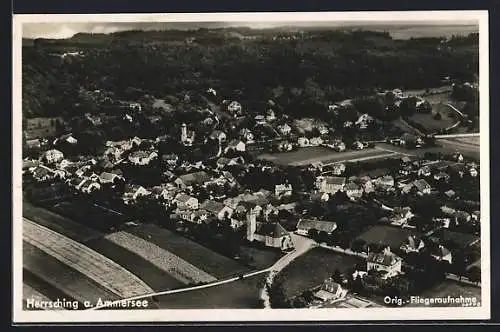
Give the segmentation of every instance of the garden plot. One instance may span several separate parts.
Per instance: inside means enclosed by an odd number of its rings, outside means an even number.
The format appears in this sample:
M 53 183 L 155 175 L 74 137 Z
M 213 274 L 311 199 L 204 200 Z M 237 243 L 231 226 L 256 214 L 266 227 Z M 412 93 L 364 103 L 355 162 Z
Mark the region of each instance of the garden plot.
M 25 219 L 24 218 L 23 229 L 24 240 L 28 243 L 34 246 L 75 270 L 83 274 L 122 298 L 126 298 L 154 292 L 153 290 L 140 279 L 119 265 L 102 255 L 85 246 L 49 229 Z
M 109 235 L 105 237 L 112 242 L 136 254 L 145 259 L 160 269 L 171 275 L 178 280 L 187 284 L 192 283 L 206 283 L 215 281 L 218 279 L 213 276 L 200 269 L 177 256 L 161 248 L 150 242 L 126 232 L 121 231 Z

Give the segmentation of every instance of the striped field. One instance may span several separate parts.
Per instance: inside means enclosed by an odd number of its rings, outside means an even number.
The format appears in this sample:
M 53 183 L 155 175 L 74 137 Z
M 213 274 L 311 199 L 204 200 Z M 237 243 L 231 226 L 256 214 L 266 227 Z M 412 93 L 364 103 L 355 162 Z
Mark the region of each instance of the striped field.
M 27 242 L 60 261 L 62 263 L 85 275 L 120 297 L 125 298 L 147 293 L 153 292 L 153 290 L 137 277 L 122 267 L 111 260 L 83 245 L 49 229 L 32 222 L 28 220 L 24 219 L 23 227 L 24 239 Z
M 216 278 L 193 265 L 187 262 L 175 255 L 141 238 L 125 232 L 116 232 L 105 237 L 107 239 L 120 246 L 134 253 L 147 260 L 155 266 L 171 275 L 178 280 L 184 283 L 206 283 L 216 281 Z

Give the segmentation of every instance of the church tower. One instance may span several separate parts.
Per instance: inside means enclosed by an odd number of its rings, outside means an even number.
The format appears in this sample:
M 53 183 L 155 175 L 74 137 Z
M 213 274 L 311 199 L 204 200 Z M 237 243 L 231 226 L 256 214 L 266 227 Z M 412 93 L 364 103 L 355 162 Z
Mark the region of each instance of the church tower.
M 248 211 L 246 215 L 247 223 L 247 240 L 251 242 L 254 240 L 254 235 L 256 231 L 256 213 L 252 211 Z
M 181 127 L 181 141 L 182 143 L 186 142 L 187 138 L 187 126 L 184 122 Z

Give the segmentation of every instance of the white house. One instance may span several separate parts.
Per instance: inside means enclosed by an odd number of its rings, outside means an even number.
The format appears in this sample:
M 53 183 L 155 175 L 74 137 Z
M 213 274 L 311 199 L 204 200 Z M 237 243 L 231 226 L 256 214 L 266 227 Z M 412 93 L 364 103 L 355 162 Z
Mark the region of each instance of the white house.
M 213 215 L 218 219 L 220 220 L 224 220 L 227 216 L 229 219 L 232 215 L 234 210 L 231 208 L 222 203 L 212 200 L 206 200 L 200 205 L 200 209 L 206 210 L 209 213 Z
M 354 199 L 360 198 L 362 196 L 363 192 L 363 191 L 362 187 L 357 184 L 353 182 L 349 182 L 344 186 L 344 190 L 349 198 Z
M 435 260 L 440 261 L 447 261 L 450 265 L 452 262 L 452 255 L 450 250 L 441 245 L 439 245 L 436 249 L 431 252 L 431 255 Z
M 246 146 L 244 142 L 240 140 L 231 140 L 228 144 L 227 149 L 226 147 L 226 152 L 230 150 L 234 151 L 243 152 L 246 150 Z
M 289 125 L 285 123 L 285 124 L 278 126 L 278 131 L 283 135 L 288 135 L 290 134 L 292 129 Z
M 420 239 L 412 235 L 410 235 L 405 242 L 401 245 L 400 249 L 404 252 L 407 253 L 414 252 L 418 252 L 423 249 L 425 245 L 421 238 Z
M 322 301 L 331 301 L 341 299 L 346 295 L 347 291 L 343 289 L 341 285 L 335 282 L 330 278 L 325 280 L 322 286 L 318 291 L 314 293 L 314 297 Z
M 345 190 L 344 189 L 344 188 L 346 180 L 344 177 L 330 176 L 319 176 L 316 180 L 316 186 L 319 191 L 323 193 L 335 194 L 336 192 Z
M 324 232 L 328 234 L 332 234 L 337 228 L 337 224 L 332 221 L 319 220 L 313 219 L 300 219 L 297 225 L 296 233 L 304 236 L 308 236 L 310 230 L 315 230 L 319 232 Z
M 288 196 L 292 195 L 292 191 L 293 189 L 291 184 L 278 184 L 280 185 L 275 185 L 275 194 L 277 197 Z
M 136 151 L 132 153 L 131 153 L 128 158 L 131 163 L 135 165 L 145 165 L 149 164 L 152 160 L 159 156 L 158 155 L 155 151 L 150 152 L 144 151 Z
M 63 160 L 64 156 L 62 152 L 58 150 L 54 149 L 52 149 L 45 152 L 42 157 L 48 164 L 57 163 Z
M 308 138 L 304 137 L 299 137 L 297 141 L 298 145 L 301 147 L 305 147 L 310 145 L 310 142 Z
M 183 193 L 179 193 L 175 198 L 173 202 L 177 204 L 178 207 L 186 209 L 198 209 L 199 205 L 198 199 L 196 198 Z
M 125 189 L 125 191 L 122 197 L 122 199 L 127 205 L 134 201 L 136 201 L 139 197 L 148 196 L 152 193 L 150 192 L 143 187 L 139 185 L 127 185 Z
M 383 272 L 383 277 L 384 279 L 395 276 L 401 273 L 402 265 L 402 259 L 390 251 L 389 246 L 380 253 L 376 253 L 370 252 L 367 258 L 367 271 L 375 270 Z

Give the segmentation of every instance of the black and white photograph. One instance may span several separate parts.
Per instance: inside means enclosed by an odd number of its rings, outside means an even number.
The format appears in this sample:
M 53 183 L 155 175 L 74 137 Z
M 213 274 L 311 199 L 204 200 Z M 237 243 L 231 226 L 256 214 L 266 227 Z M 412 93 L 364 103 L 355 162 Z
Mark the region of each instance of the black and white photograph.
M 488 11 L 387 12 L 125 14 L 101 15 L 14 15 L 13 33 L 13 246 L 14 320 L 19 322 L 288 321 L 490 319 Z

